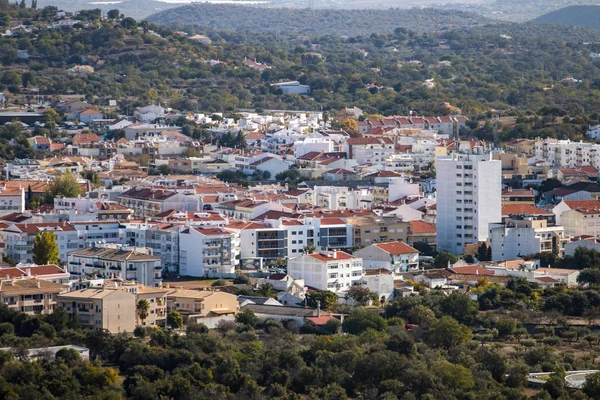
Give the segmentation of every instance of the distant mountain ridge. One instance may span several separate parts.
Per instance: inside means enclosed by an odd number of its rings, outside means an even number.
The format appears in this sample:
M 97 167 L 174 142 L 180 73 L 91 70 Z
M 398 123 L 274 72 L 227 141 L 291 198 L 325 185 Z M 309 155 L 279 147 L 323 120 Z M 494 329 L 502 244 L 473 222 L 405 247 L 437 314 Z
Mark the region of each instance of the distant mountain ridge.
M 531 21 L 532 23 L 543 24 L 553 24 L 577 26 L 600 30 L 600 5 L 583 5 L 581 6 L 569 6 L 549 13 L 541 16 Z
M 390 9 L 350 10 L 270 8 L 209 4 L 193 4 L 163 11 L 150 16 L 146 19 L 152 23 L 174 27 L 193 25 L 221 30 L 229 30 L 283 33 L 354 36 L 376 33 L 389 33 L 400 27 L 419 33 L 423 33 L 458 28 L 479 26 L 497 22 L 476 14 L 460 11 L 432 9 Z

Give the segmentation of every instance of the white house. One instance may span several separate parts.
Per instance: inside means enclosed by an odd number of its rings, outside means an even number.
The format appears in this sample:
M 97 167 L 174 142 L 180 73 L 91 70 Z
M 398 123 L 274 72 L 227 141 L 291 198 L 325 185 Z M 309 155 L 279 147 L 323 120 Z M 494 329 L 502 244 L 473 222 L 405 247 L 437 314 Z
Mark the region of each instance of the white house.
M 341 251 L 334 251 L 306 254 L 288 261 L 288 274 L 296 279 L 304 279 L 305 285 L 321 290 L 329 290 L 335 292 L 343 292 L 348 290 L 352 286 L 361 284 L 364 271 L 362 259 Z
M 418 270 L 419 266 L 419 252 L 415 249 L 407 244 L 402 242 L 389 242 L 385 243 L 378 243 L 370 245 L 353 253 L 363 259 L 363 263 L 366 269 L 385 269 L 396 273 L 405 272 L 411 270 Z

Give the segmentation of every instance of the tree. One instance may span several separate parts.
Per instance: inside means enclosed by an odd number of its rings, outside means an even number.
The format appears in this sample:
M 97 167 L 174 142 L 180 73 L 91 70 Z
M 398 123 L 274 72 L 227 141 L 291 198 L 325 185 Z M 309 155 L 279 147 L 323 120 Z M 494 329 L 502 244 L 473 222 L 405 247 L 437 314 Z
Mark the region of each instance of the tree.
M 455 264 L 458 260 L 458 258 L 453 254 L 447 251 L 442 251 L 442 252 L 438 254 L 435 258 L 434 264 L 436 268 L 447 268 L 449 264 L 451 265 Z
M 50 198 L 53 199 L 58 196 L 69 197 L 76 197 L 80 195 L 82 190 L 76 175 L 70 172 L 65 172 L 57 175 L 50 185 L 48 191 Z
M 311 254 L 315 252 L 316 250 L 316 246 L 312 243 L 308 243 L 304 248 L 304 253 L 309 254 Z
M 54 232 L 49 230 L 45 230 L 43 231 L 39 231 L 34 239 L 32 253 L 32 260 L 35 264 L 42 265 L 52 264 L 59 265 L 59 250 L 56 241 L 56 236 Z
M 141 299 L 137 302 L 136 307 L 136 313 L 138 317 L 141 321 L 142 325 L 144 325 L 144 320 L 148 317 L 149 313 L 150 304 L 149 303 L 146 299 Z
M 379 314 L 365 311 L 361 309 L 354 309 L 348 317 L 344 318 L 344 322 L 342 324 L 343 331 L 350 334 L 359 334 L 368 329 L 373 329 L 379 331 L 381 331 L 385 329 L 387 325 L 386 320 L 382 318 Z
M 253 328 L 258 324 L 258 317 L 249 309 L 245 308 L 236 315 L 235 318 L 236 323 L 237 323 L 249 326 Z
M 262 283 L 258 288 L 257 292 L 260 296 L 265 297 L 274 298 L 276 294 L 275 289 L 273 285 L 269 283 Z
M 578 283 L 582 284 L 586 283 L 592 285 L 596 285 L 600 284 L 600 269 L 594 268 L 586 268 L 581 270 L 577 278 Z
M 171 310 L 167 315 L 167 324 L 173 328 L 177 329 L 181 329 L 182 328 L 184 324 L 183 319 L 180 313 L 174 310 Z
M 409 322 L 420 326 L 426 329 L 435 319 L 435 313 L 429 308 L 423 305 L 419 304 L 410 309 L 407 313 L 407 317 Z
M 42 122 L 44 123 L 45 127 L 49 129 L 55 129 L 57 124 L 60 120 L 60 116 L 57 111 L 51 108 L 50 108 L 43 113 L 43 117 Z
M 24 9 L 28 6 L 26 6 L 26 2 L 25 0 L 21 0 L 20 4 L 19 5 L 20 8 Z
M 412 246 L 419 251 L 422 255 L 427 256 L 434 256 L 436 252 L 435 248 L 428 243 L 423 241 L 417 241 L 419 242 L 414 242 Z
M 107 17 L 110 19 L 119 19 L 121 15 L 120 11 L 117 9 L 112 9 L 107 12 Z
M 37 10 L 38 3 L 37 5 L 37 0 L 32 0 L 31 4 L 31 8 L 35 10 L 36 8 Z
M 467 295 L 459 293 L 454 293 L 444 298 L 440 301 L 440 310 L 443 314 L 448 315 L 462 323 L 469 324 L 473 323 L 479 311 L 477 303 L 474 301 Z
M 365 288 L 358 285 L 354 285 L 347 292 L 349 298 L 353 300 L 358 304 L 362 306 L 366 306 L 372 298 L 372 294 L 369 288 Z
M 454 319 L 448 316 L 445 316 L 440 319 L 432 323 L 429 329 L 427 329 L 425 337 L 428 344 L 433 347 L 440 347 L 449 348 L 456 345 L 468 343 L 472 337 L 472 331 L 466 326 L 461 324 Z
M 319 303 L 321 308 L 321 309 L 328 310 L 332 309 L 336 305 L 338 300 L 338 296 L 334 292 L 328 291 L 311 290 L 307 295 L 306 299 L 308 307 L 312 308 L 316 308 Z
M 478 248 L 477 259 L 480 261 L 491 261 L 491 248 L 487 246 L 487 245 L 484 241 Z
M 584 383 L 582 388 L 584 393 L 591 399 L 600 399 L 600 372 L 597 372 L 587 375 Z

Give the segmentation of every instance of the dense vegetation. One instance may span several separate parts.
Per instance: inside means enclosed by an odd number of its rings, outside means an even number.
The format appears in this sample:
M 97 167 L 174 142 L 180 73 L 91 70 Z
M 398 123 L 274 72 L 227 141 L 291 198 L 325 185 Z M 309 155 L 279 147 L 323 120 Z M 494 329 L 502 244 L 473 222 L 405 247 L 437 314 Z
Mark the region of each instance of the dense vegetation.
M 209 4 L 194 4 L 160 12 L 146 18 L 152 23 L 174 26 L 196 25 L 223 30 L 248 30 L 259 32 L 291 33 L 309 35 L 368 35 L 374 33 L 388 33 L 399 27 L 420 33 L 444 30 L 455 27 L 469 27 L 492 21 L 471 13 L 430 9 L 399 9 L 349 10 L 266 8 Z
M 50 30 L 46 27 L 53 19 L 56 8 L 37 9 L 21 8 L 0 0 L 0 22 L 9 27 L 22 22 L 33 30 L 0 39 L 0 91 L 9 91 L 9 101 L 28 102 L 27 91 L 34 88 L 53 102 L 67 94 L 77 94 L 101 106 L 116 98 L 122 112 L 131 112 L 134 107 L 158 101 L 177 110 L 232 113 L 237 109 L 322 109 L 332 112 L 354 104 L 368 113 L 406 115 L 411 109 L 423 114 L 465 113 L 473 120 L 469 134 L 490 137 L 495 126 L 475 123 L 477 119 L 488 119 L 496 115 L 520 117 L 500 135 L 504 139 L 519 136 L 551 136 L 579 138 L 589 123 L 597 123 L 600 110 L 600 61 L 589 58 L 590 51 L 600 51 L 600 33 L 582 28 L 550 28 L 544 25 L 496 25 L 431 34 L 418 34 L 398 27 L 390 33 L 342 38 L 335 36 L 298 37 L 294 34 L 283 34 L 218 31 L 194 26 L 185 26 L 187 32 L 207 34 L 213 41 L 212 46 L 195 43 L 171 30 L 120 17 L 117 11 L 111 19 L 102 20 L 97 9 L 79 15 L 82 24 Z M 280 80 L 297 80 L 312 87 L 311 96 L 284 95 L 269 85 Z M 73 76 L 66 70 L 80 62 L 92 65 L 96 72 L 87 76 Z M 273 67 L 261 72 L 243 65 L 245 56 Z M 432 79 L 436 86 L 431 89 L 422 86 L 425 79 Z M 18 50 L 28 52 L 30 59 L 19 58 Z M 582 82 L 560 81 L 571 76 Z M 222 62 L 213 66 L 207 62 L 212 59 Z M 316 57 L 309 52 L 318 52 L 322 57 Z
M 522 279 L 510 281 L 506 288 L 490 284 L 483 277 L 471 291 L 480 295 L 477 303 L 464 294 L 445 295 L 438 290 L 422 291 L 421 296 L 399 299 L 378 309 L 340 307 L 337 311 L 349 312 L 343 323 L 333 320 L 321 327 L 309 323 L 300 329 L 293 321 L 260 321 L 247 309 L 237 316 L 236 323 L 224 322 L 210 332 L 202 325 L 190 324 L 183 335 L 170 329 L 139 328 L 134 337 L 112 335 L 102 332 L 81 330 L 77 319 L 70 319 L 60 308 L 51 316 L 30 316 L 9 310 L 6 305 L 0 305 L 0 344 L 15 348 L 14 357 L 0 352 L 0 392 L 3 398 L 151 399 L 158 398 L 191 399 L 275 398 L 286 399 L 344 399 L 348 397 L 368 399 L 520 399 L 594 399 L 599 386 L 591 386 L 584 391 L 568 392 L 563 379 L 564 370 L 595 369 L 599 338 L 581 321 L 576 326 L 555 312 L 561 304 L 577 308 L 560 310 L 569 315 L 583 315 L 591 324 L 599 315 L 600 294 L 596 291 L 560 288 L 542 290 Z M 83 361 L 72 351 L 61 351 L 54 361 L 46 357 L 36 361 L 29 361 L 27 349 L 50 344 L 75 344 L 90 347 L 92 362 Z M 528 372 L 548 372 L 548 379 L 541 391 L 526 391 Z M 323 307 L 336 308 L 335 303 L 321 298 Z
M 600 29 L 600 23 L 599 19 L 600 15 L 600 7 L 596 5 L 569 6 L 549 13 L 532 20 L 533 23 L 557 24 L 564 25 L 570 25 L 590 28 L 593 29 Z

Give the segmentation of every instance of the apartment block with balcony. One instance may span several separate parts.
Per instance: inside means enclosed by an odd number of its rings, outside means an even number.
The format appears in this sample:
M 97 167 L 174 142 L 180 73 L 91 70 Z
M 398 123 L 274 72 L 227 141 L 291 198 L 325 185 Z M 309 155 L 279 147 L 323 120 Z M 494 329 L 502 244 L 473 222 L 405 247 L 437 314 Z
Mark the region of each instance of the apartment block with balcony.
M 447 157 L 440 157 L 436 158 L 437 206 L 436 223 L 437 227 L 436 236 L 436 244 L 439 251 L 447 250 L 455 254 L 463 254 L 466 245 L 488 240 L 488 224 L 501 222 L 502 218 L 501 195 L 502 182 L 501 161 L 492 159 L 492 154 L 483 152 L 479 147 L 474 153 L 455 153 Z
M 70 253 L 68 259 L 68 268 L 73 278 L 76 279 L 94 275 L 106 278 L 119 278 L 127 280 L 134 280 L 145 285 L 156 287 L 162 285 L 162 267 L 160 258 L 151 254 L 149 249 L 132 248 L 118 245 L 110 245 L 106 244 L 84 249 L 76 250 Z
M 394 241 L 406 241 L 410 223 L 402 220 L 402 218 L 393 216 L 389 217 L 372 217 L 350 218 L 346 221 L 353 226 L 353 246 L 368 246 L 375 243 Z
M 136 295 L 127 291 L 116 288 L 90 288 L 59 295 L 57 298 L 57 306 L 63 308 L 69 316 L 78 318 L 81 322 L 82 326 L 93 329 L 102 329 L 114 334 L 119 333 L 133 333 L 136 323 Z
M 58 295 L 67 291 L 68 286 L 40 279 L 30 278 L 0 280 L 0 304 L 4 304 L 14 311 L 21 312 L 31 315 L 50 314 L 55 310 Z
M 170 223 L 150 223 L 146 222 L 138 223 L 124 223 L 124 236 L 126 244 L 133 247 L 150 248 L 153 255 L 160 257 L 164 270 L 174 272 L 179 266 L 179 230 L 182 225 Z
M 232 274 L 235 270 L 232 241 L 234 236 L 232 232 L 220 227 L 197 227 L 195 228 L 185 228 L 180 232 L 179 243 L 180 254 L 179 255 L 179 272 L 181 275 L 201 277 L 208 276 L 213 277 L 226 276 L 226 274 Z
M 295 279 L 303 279 L 306 285 L 322 290 L 329 290 L 335 292 L 345 292 L 352 286 L 361 284 L 364 271 L 362 258 L 356 257 L 342 251 L 333 250 L 306 254 L 288 261 L 288 274 Z
M 28 263 L 32 262 L 32 257 L 33 241 L 38 232 L 48 230 L 52 231 L 56 234 L 56 239 L 59 250 L 59 259 L 66 262 L 68 252 L 80 248 L 77 230 L 73 226 L 68 223 L 36 223 L 34 224 L 12 224 L 0 232 L 0 238 L 6 243 L 6 254 L 17 262 L 24 262 Z
M 564 252 L 564 245 L 571 240 L 562 226 L 548 226 L 546 219 L 535 219 L 531 217 L 521 216 L 520 217 L 506 220 L 502 223 L 490 224 L 488 244 L 492 250 L 492 260 L 496 261 L 516 259 L 528 255 L 540 253 L 556 253 L 562 255 Z

